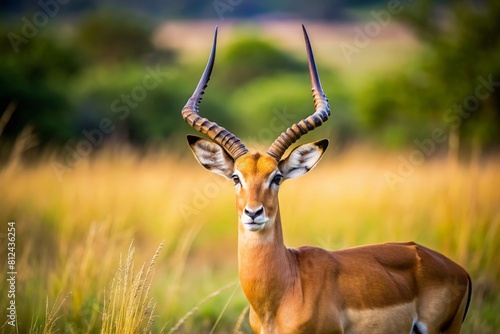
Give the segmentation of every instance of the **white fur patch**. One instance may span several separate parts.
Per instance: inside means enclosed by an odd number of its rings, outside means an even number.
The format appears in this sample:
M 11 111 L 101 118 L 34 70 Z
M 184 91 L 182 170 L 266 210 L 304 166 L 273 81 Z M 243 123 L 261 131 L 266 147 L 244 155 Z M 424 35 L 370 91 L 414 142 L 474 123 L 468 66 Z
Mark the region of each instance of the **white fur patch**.
M 382 308 L 361 310 L 355 309 L 346 309 L 344 313 L 345 325 L 345 333 L 380 333 L 389 334 L 412 333 L 416 311 L 414 302 L 411 302 Z
M 267 233 L 263 234 L 257 231 L 250 231 L 246 229 L 244 233 L 238 233 L 239 242 L 241 242 L 248 246 L 256 246 L 264 244 L 271 243 L 275 242 L 274 233 L 274 229 L 269 229 Z M 266 225 L 271 226 L 274 224 L 274 219 L 269 219 L 266 223 Z
M 200 163 L 204 167 L 210 171 L 223 176 L 228 177 L 232 174 L 232 170 L 233 166 L 232 162 L 227 156 L 227 155 L 219 145 L 211 143 L 205 140 L 201 140 L 195 143 L 192 147 L 193 151 L 196 157 Z
M 295 178 L 305 174 L 315 166 L 321 157 L 324 152 L 315 145 L 311 144 L 308 144 L 297 147 L 294 151 L 292 151 L 289 157 L 285 160 L 280 165 L 285 178 Z

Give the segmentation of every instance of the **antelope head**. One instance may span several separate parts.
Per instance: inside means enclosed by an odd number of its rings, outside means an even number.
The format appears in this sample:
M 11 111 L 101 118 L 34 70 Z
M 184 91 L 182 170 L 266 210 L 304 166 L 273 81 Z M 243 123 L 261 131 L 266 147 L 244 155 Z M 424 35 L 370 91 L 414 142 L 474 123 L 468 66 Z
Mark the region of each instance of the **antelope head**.
M 217 32 L 216 28 L 211 54 L 203 74 L 193 94 L 182 111 L 182 116 L 187 123 L 198 131 L 208 136 L 212 140 L 190 135 L 186 138 L 196 158 L 203 167 L 212 172 L 233 180 L 235 185 L 240 230 L 244 232 L 259 232 L 271 231 L 275 221 L 279 215 L 278 192 L 280 185 L 284 180 L 298 177 L 306 173 L 314 167 L 322 156 L 328 145 L 328 139 L 298 146 L 284 160 L 282 158 L 286 150 L 303 135 L 319 126 L 328 119 L 330 113 L 328 100 L 322 90 L 307 32 L 302 25 L 307 51 L 315 111 L 312 115 L 291 126 L 276 139 L 265 153 L 250 153 L 240 139 L 227 130 L 203 117 L 199 116 L 199 105 L 211 74 L 214 63 L 216 50 Z

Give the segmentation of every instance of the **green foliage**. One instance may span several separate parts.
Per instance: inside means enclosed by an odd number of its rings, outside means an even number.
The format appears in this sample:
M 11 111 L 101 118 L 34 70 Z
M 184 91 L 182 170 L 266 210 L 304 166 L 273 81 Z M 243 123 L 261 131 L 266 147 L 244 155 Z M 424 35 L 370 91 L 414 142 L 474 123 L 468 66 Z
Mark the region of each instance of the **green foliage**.
M 12 141 L 28 124 L 33 125 L 42 148 L 47 143 L 62 144 L 71 139 L 81 137 L 83 128 L 88 130 L 98 127 L 101 120 L 111 113 L 111 105 L 114 100 L 121 99 L 122 95 L 131 94 L 132 89 L 144 85 L 143 81 L 148 73 L 147 68 L 160 69 L 158 76 L 160 81 L 166 81 L 165 64 L 172 62 L 173 52 L 155 50 L 150 42 L 152 27 L 144 24 L 135 16 L 104 11 L 87 16 L 77 28 L 74 35 L 55 35 L 55 30 L 42 31 L 22 45 L 17 54 L 7 38 L 0 40 L 0 108 L 2 112 L 10 102 L 14 102 L 17 106 L 2 136 L 6 141 Z M 147 94 L 138 106 L 138 111 L 126 120 L 121 127 L 130 131 L 131 138 L 143 142 L 158 138 L 160 133 L 170 133 L 174 127 L 168 118 L 154 117 L 155 106 L 175 106 L 180 109 L 181 103 L 176 100 L 177 86 L 171 83 L 168 87 L 155 80 L 149 81 L 156 89 L 145 90 Z M 16 28 L 5 26 L 0 32 L 5 36 Z
M 2 136 L 9 139 L 17 135 L 28 124 L 35 125 L 37 135 L 42 143 L 50 141 L 60 141 L 67 140 L 71 135 L 71 130 L 69 130 L 71 103 L 68 97 L 67 88 L 73 77 L 78 75 L 83 65 L 83 61 L 74 45 L 64 43 L 51 36 L 40 33 L 26 44 L 16 53 L 7 38 L 2 38 L 0 42 L 0 108 L 2 112 L 10 102 L 16 103 L 17 107 Z M 1 35 L 6 36 L 9 32 L 14 30 L 9 27 L 2 27 L 0 31 Z
M 395 147 L 410 143 L 413 139 L 425 136 L 439 120 L 436 120 L 436 113 L 443 108 L 442 102 L 439 98 L 439 92 L 434 91 L 430 79 L 413 68 L 407 68 L 387 73 L 383 76 L 377 75 L 370 84 L 359 92 L 358 102 L 360 113 L 359 118 L 361 126 L 369 132 L 372 137 L 381 140 L 386 146 Z
M 90 15 L 86 17 L 79 27 L 76 36 L 76 41 L 81 47 L 86 54 L 93 62 L 100 63 L 108 63 L 113 64 L 132 60 L 137 61 L 152 53 L 156 52 L 151 42 L 152 27 L 145 24 L 143 19 L 129 13 L 122 13 L 114 11 L 101 11 Z
M 224 50 L 221 51 L 220 59 L 223 64 L 218 72 L 225 80 L 229 86 L 239 85 L 264 76 L 273 76 L 280 73 L 303 72 L 307 69 L 306 63 L 298 61 L 288 53 L 269 42 L 253 37 L 245 36 L 237 39 Z
M 225 17 L 240 18 L 253 18 L 253 16 L 285 13 L 295 17 L 300 16 L 310 19 L 330 19 L 339 17 L 347 10 L 354 6 L 366 7 L 368 5 L 385 5 L 388 1 L 378 0 L 317 0 L 304 3 L 281 0 L 260 0 L 248 1 L 226 0 L 204 1 L 198 0 L 170 1 L 166 2 L 161 0 L 128 1 L 106 0 L 94 1 L 72 0 L 63 4 L 65 13 L 73 14 L 83 11 L 92 11 L 104 7 L 115 7 L 144 12 L 162 19 L 169 18 L 176 19 L 211 19 L 218 18 L 216 6 Z M 28 7 L 36 7 L 32 0 L 3 0 L 0 5 L 0 11 L 9 14 L 18 14 Z
M 238 131 L 250 139 L 266 145 L 271 142 L 291 125 L 310 115 L 314 110 L 311 94 L 311 85 L 309 75 L 303 68 L 302 74 L 281 74 L 270 77 L 266 77 L 254 80 L 234 91 L 229 103 L 229 109 L 234 112 L 247 124 L 252 125 L 242 127 Z M 329 136 L 336 136 L 341 141 L 352 135 L 352 130 L 349 125 L 353 120 L 345 116 L 349 113 L 344 107 L 348 98 L 344 91 L 340 88 L 327 95 L 331 101 L 332 116 L 336 122 L 326 123 L 314 131 L 314 137 Z M 328 87 L 332 86 L 330 82 L 338 84 L 339 78 L 328 71 L 321 71 L 321 77 Z
M 107 67 L 95 67 L 83 74 L 75 84 L 75 99 L 77 103 L 76 118 L 79 131 L 85 130 L 98 129 L 101 121 L 105 118 L 111 120 L 113 130 L 109 135 L 121 136 L 120 139 L 142 144 L 163 138 L 175 131 L 179 124 L 179 112 L 189 93 L 181 91 L 178 74 L 174 70 L 165 66 L 152 67 L 148 65 L 128 64 L 123 66 Z M 152 71 L 158 73 L 157 79 L 151 76 Z M 171 109 L 175 108 L 175 112 Z
M 3 135 L 9 139 L 16 137 L 28 123 L 33 124 L 42 144 L 50 141 L 60 144 L 83 137 L 82 130 L 98 129 L 103 119 L 111 119 L 113 131 L 109 135 L 144 145 L 190 131 L 179 117 L 179 112 L 194 88 L 204 66 L 208 52 L 201 54 L 195 64 L 174 64 L 172 51 L 158 51 L 151 44 L 152 25 L 145 23 L 144 19 L 119 12 L 101 11 L 87 15 L 73 30 L 43 30 L 15 55 L 7 38 L 0 41 L 0 107 L 2 111 L 13 100 L 18 106 Z M 446 9 L 447 24 L 435 22 L 434 3 L 419 2 L 400 15 L 427 44 L 404 67 L 374 74 L 375 80 L 358 79 L 365 85 L 350 92 L 343 91 L 344 80 L 327 69 L 319 68 L 326 92 L 331 100 L 333 122 L 316 130 L 322 135 L 337 136 L 337 140 L 347 141 L 356 136 L 365 138 L 367 134 L 389 146 L 402 146 L 428 136 L 437 127 L 447 130 L 454 125 L 460 136 L 462 145 L 494 146 L 499 142 L 500 98 L 498 89 L 480 101 L 480 105 L 465 117 L 453 108 L 473 96 L 482 79 L 498 82 L 500 77 L 500 40 L 497 36 L 500 8 L 492 1 L 476 8 L 463 1 L 455 1 Z M 293 122 L 300 120 L 312 111 L 305 55 L 295 56 L 273 41 L 256 38 L 253 31 L 238 32 L 230 44 L 219 48 L 213 77 L 201 107 L 205 116 L 239 135 L 267 143 L 272 134 L 276 136 Z M 149 74 L 148 68 L 159 69 L 161 81 L 151 82 L 155 87 L 146 88 L 144 82 Z M 276 113 L 292 116 L 276 124 Z M 16 29 L 4 28 L 3 35 Z
M 498 2 L 488 1 L 482 5 L 476 6 L 466 1 L 454 1 L 447 7 L 448 25 L 435 20 L 435 7 L 431 1 L 417 2 L 414 7 L 403 14 L 403 21 L 412 27 L 426 43 L 426 50 L 404 69 L 383 78 L 376 79 L 365 93 L 365 98 L 361 103 L 362 117 L 366 126 L 375 133 L 390 133 L 392 136 L 381 136 L 393 144 L 409 143 L 419 136 L 429 136 L 432 129 L 438 127 L 457 130 L 462 142 L 465 146 L 478 145 L 485 147 L 498 144 L 500 137 L 498 126 L 500 119 L 500 92 L 498 85 L 487 88 L 485 82 L 492 81 L 496 83 L 500 80 L 500 40 L 497 35 L 500 28 L 500 6 Z
M 230 109 L 238 112 L 239 116 L 247 122 L 253 125 L 241 130 L 247 135 L 251 135 L 257 129 L 265 128 L 270 126 L 269 122 L 273 114 L 279 113 L 283 116 L 278 118 L 277 124 L 281 128 L 280 131 L 284 131 L 294 121 L 299 121 L 302 115 L 307 117 L 307 113 L 313 111 L 312 99 L 309 99 L 310 85 L 309 78 L 305 75 L 282 74 L 268 78 L 263 78 L 249 82 L 233 93 L 230 102 Z M 287 122 L 282 119 L 283 117 L 290 120 Z

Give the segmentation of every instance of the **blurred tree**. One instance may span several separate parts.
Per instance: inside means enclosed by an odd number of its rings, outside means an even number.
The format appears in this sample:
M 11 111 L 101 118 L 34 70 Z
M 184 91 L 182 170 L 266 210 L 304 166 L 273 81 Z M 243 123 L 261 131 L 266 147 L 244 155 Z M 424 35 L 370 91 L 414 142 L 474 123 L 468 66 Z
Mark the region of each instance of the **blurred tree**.
M 85 72 L 75 81 L 76 119 L 75 119 L 79 137 L 86 138 L 85 133 L 94 133 L 96 138 L 105 137 L 111 137 L 121 141 L 141 145 L 164 140 L 180 133 L 185 134 L 189 128 L 184 123 L 180 115 L 180 111 L 194 89 L 192 79 L 200 73 L 185 76 L 186 69 L 175 67 L 142 65 L 134 63 L 130 63 L 119 66 L 104 66 L 94 67 Z M 220 111 L 220 103 L 213 103 L 211 99 L 203 100 L 203 109 Z M 109 131 L 100 129 L 104 119 L 108 124 Z
M 477 2 L 457 0 L 438 5 L 430 0 L 425 0 L 416 3 L 401 14 L 401 19 L 426 43 L 424 52 L 418 56 L 416 62 L 400 73 L 375 81 L 362 104 L 365 123 L 368 127 L 378 132 L 385 127 L 392 130 L 391 140 L 402 142 L 412 141 L 419 136 L 428 136 L 432 128 L 441 127 L 451 129 L 450 136 L 452 147 L 459 140 L 465 146 L 485 147 L 498 144 L 500 140 L 500 37 L 500 2 L 492 0 Z M 413 130 L 407 131 L 397 131 L 403 127 Z
M 311 82 L 305 64 L 301 74 L 285 73 L 253 80 L 232 92 L 228 105 L 230 111 L 240 118 L 235 127 L 242 136 L 255 142 L 268 145 L 290 126 L 314 112 L 314 106 L 311 94 Z M 348 118 L 353 114 L 346 110 L 348 98 L 345 91 L 342 87 L 340 78 L 334 73 L 320 68 L 322 82 L 330 101 L 330 105 L 335 121 L 326 123 L 313 133 L 313 137 L 320 138 L 324 136 L 336 138 L 336 144 L 341 145 L 346 141 L 352 139 L 354 132 L 352 128 L 353 120 Z
M 16 49 L 7 37 L 0 41 L 0 108 L 2 112 L 10 102 L 15 102 L 17 107 L 1 138 L 11 139 L 19 134 L 27 124 L 33 125 L 42 146 L 49 142 L 61 144 L 71 138 L 81 137 L 84 126 L 95 125 L 92 120 L 100 121 L 110 109 L 111 103 L 123 94 L 131 94 L 131 89 L 135 87 L 144 89 L 144 79 L 148 74 L 148 68 L 153 72 L 158 72 L 154 76 L 161 79 L 165 77 L 164 67 L 173 60 L 173 51 L 155 50 L 150 42 L 152 26 L 143 24 L 136 16 L 129 16 L 124 13 L 114 13 L 102 11 L 88 16 L 76 30 L 75 34 L 62 34 L 56 29 L 49 29 L 42 31 Z M 88 90 L 89 96 L 80 93 L 83 76 L 95 82 L 98 75 L 114 75 L 118 80 L 110 80 L 109 87 L 98 87 L 108 100 L 102 98 L 93 100 L 94 91 Z M 146 136 L 136 128 L 131 127 L 131 137 L 143 140 Z M 126 79 L 136 75 L 137 80 L 124 87 L 120 81 Z M 0 32 L 6 37 L 9 32 L 16 31 L 15 26 L 2 28 Z M 151 131 L 149 138 L 158 137 L 158 129 Z M 104 66 L 110 69 L 107 74 L 102 74 Z M 166 122 L 156 122 L 154 126 L 158 127 Z M 116 74 L 130 69 L 132 74 L 125 73 Z M 151 79 L 149 85 L 159 86 Z M 162 128 L 168 133 L 168 125 Z M 150 100 L 154 99 L 154 94 L 150 94 Z M 105 95 L 106 91 L 116 93 Z M 152 117 L 153 123 L 159 119 Z M 152 106 L 144 102 L 144 106 Z M 136 72 L 139 67 L 140 75 Z
M 113 64 L 131 61 L 149 60 L 152 57 L 157 61 L 159 57 L 162 62 L 172 61 L 174 54 L 172 50 L 156 50 L 152 44 L 151 39 L 153 28 L 152 24 L 146 24 L 147 20 L 142 19 L 135 14 L 129 12 L 103 10 L 89 14 L 78 27 L 76 35 L 76 41 L 91 60 L 95 63 L 104 63 Z
M 300 15 L 308 19 L 329 21 L 327 20 L 344 19 L 346 16 L 346 10 L 349 6 L 347 5 L 348 1 L 344 0 L 332 0 L 328 1 L 318 0 L 309 0 L 311 1 L 304 2 L 300 1 L 288 2 L 290 7 L 290 11 L 294 13 L 300 13 Z M 363 6 L 371 1 L 362 1 L 361 4 L 358 0 L 359 5 Z
M 305 2 L 296 2 L 281 0 L 256 0 L 252 1 L 224 0 L 205 1 L 199 0 L 171 1 L 159 0 L 126 1 L 120 0 L 71 0 L 63 4 L 65 13 L 72 15 L 85 11 L 90 12 L 103 8 L 117 8 L 138 12 L 146 13 L 150 16 L 162 18 L 188 19 L 241 18 L 246 18 L 264 15 L 286 15 L 316 20 L 330 20 L 344 17 L 347 9 L 354 7 L 363 8 L 371 6 L 382 6 L 387 4 L 387 0 L 317 0 Z M 0 13 L 17 14 L 28 11 L 37 11 L 40 7 L 38 1 L 28 0 L 2 0 L 0 4 Z M 219 13 L 223 12 L 223 17 L 218 16 L 217 6 L 221 9 Z
M 70 101 L 68 97 L 68 84 L 80 71 L 83 65 L 83 61 L 78 50 L 75 46 L 50 37 L 41 33 L 26 44 L 16 54 L 7 37 L 0 40 L 0 112 L 3 112 L 10 102 L 14 102 L 18 105 L 2 136 L 4 138 L 10 139 L 18 135 L 27 124 L 33 125 L 42 145 L 50 141 L 61 142 L 69 138 L 71 134 L 70 121 Z M 6 36 L 9 31 L 15 31 L 9 27 L 0 28 L 2 35 Z
M 219 68 L 220 74 L 230 87 L 243 84 L 264 76 L 272 76 L 281 73 L 289 73 L 298 72 L 303 73 L 307 66 L 306 62 L 298 61 L 292 56 L 271 43 L 254 37 L 246 36 L 237 39 L 221 51 L 221 61 L 225 64 Z

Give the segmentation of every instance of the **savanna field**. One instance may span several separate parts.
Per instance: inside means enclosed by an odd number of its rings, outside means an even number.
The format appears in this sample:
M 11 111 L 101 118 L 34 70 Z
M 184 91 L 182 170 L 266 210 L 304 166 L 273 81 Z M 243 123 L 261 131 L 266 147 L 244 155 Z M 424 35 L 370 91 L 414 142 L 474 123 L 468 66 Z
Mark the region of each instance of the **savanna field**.
M 152 142 L 142 146 L 127 145 L 117 130 L 116 137 L 95 146 L 90 154 L 62 167 L 66 152 L 60 147 L 40 147 L 38 155 L 31 154 L 30 130 L 20 133 L 13 142 L 13 153 L 5 154 L 7 145 L 0 145 L 0 156 L 10 157 L 0 163 L 0 333 L 252 333 L 248 324 L 248 304 L 237 279 L 237 220 L 232 182 L 205 171 L 190 154 L 188 145 L 174 129 L 171 142 L 158 134 L 173 128 L 183 135 L 196 132 L 183 123 L 179 112 L 198 80 L 208 55 L 215 22 L 169 22 L 155 30 L 154 45 L 167 45 L 178 52 L 179 63 L 164 66 L 158 89 L 146 92 L 149 93 L 137 110 L 131 107 L 128 121 L 144 132 L 155 131 Z M 349 126 L 363 118 L 352 115 L 368 105 L 367 100 L 402 95 L 393 88 L 403 86 L 398 81 L 379 90 L 375 78 L 388 81 L 416 65 L 411 61 L 424 45 L 399 25 L 391 25 L 348 61 L 338 47 L 341 42 L 352 43 L 354 24 L 307 24 L 323 84 L 333 107 L 329 124 L 301 139 L 300 144 L 327 137 L 333 142 L 314 171 L 296 180 L 287 180 L 280 189 L 280 208 L 287 247 L 312 245 L 333 250 L 380 242 L 414 241 L 442 253 L 468 270 L 473 281 L 472 301 L 461 333 L 497 334 L 500 329 L 500 158 L 495 149 L 481 151 L 478 146 L 466 145 L 449 155 L 446 142 L 403 173 L 404 175 L 388 180 L 388 173 L 401 173 L 401 157 L 407 161 L 416 147 L 412 140 L 429 138 L 429 129 L 442 126 L 442 112 L 471 93 L 460 91 L 460 100 L 443 100 L 436 107 L 436 119 L 441 122 L 416 126 L 423 108 L 417 103 L 413 110 L 419 116 L 402 121 L 388 113 L 397 126 L 380 129 L 385 123 L 377 120 L 388 104 L 382 99 L 380 114 L 372 113 L 372 133 L 357 134 L 362 140 L 343 140 L 353 131 Z M 238 126 L 243 140 L 250 138 L 258 143 L 247 147 L 267 147 L 273 138 L 262 132 L 277 122 L 283 129 L 313 111 L 300 22 L 262 22 L 256 29 L 225 21 L 221 26 L 219 47 L 222 50 L 201 113 L 225 126 Z M 247 30 L 292 55 L 291 68 L 298 73 L 262 74 L 246 83 L 227 84 L 230 52 L 223 48 L 247 34 Z M 124 92 L 131 92 L 145 76 L 143 64 L 123 67 L 99 64 L 84 70 L 74 86 L 67 89 L 84 102 L 88 96 L 100 100 L 106 113 L 97 115 L 109 117 L 110 102 Z M 8 228 L 15 228 L 15 285 L 6 280 L 9 266 Z M 15 289 L 17 329 L 9 325 L 10 290 Z M 464 127 L 479 117 L 462 118 Z M 167 110 L 161 97 L 177 107 Z M 395 109 L 407 106 L 396 98 Z M 433 90 L 424 85 L 416 94 Z M 337 129 L 349 129 L 343 138 Z M 116 85 L 101 96 L 99 94 L 109 86 Z M 408 96 L 413 107 L 413 91 Z M 399 139 L 409 137 L 402 145 Z M 77 140 L 68 143 L 74 148 Z
M 60 182 L 48 159 L 27 168 L 13 162 L 1 171 L 2 197 L 0 211 L 3 245 L 9 221 L 14 220 L 16 229 L 16 299 L 19 333 L 74 333 L 119 332 L 132 328 L 137 332 L 218 333 L 249 332 L 245 313 L 246 301 L 237 282 L 237 231 L 232 184 L 208 173 L 189 156 L 172 155 L 165 150 L 139 154 L 132 151 L 105 149 L 66 173 Z M 385 179 L 384 172 L 398 169 L 398 154 L 383 154 L 372 149 L 354 148 L 341 153 L 330 152 L 313 172 L 302 178 L 285 182 L 280 193 L 285 239 L 289 247 L 307 244 L 336 249 L 371 243 L 412 240 L 442 252 L 471 271 L 475 291 L 463 333 L 495 333 L 499 326 L 498 311 L 500 307 L 498 292 L 500 277 L 497 256 L 500 250 L 500 160 L 493 158 L 470 163 L 452 164 L 439 157 L 428 161 L 392 189 Z M 0 298 L 3 322 L 8 301 L 6 292 Z M 2 332 L 11 333 L 9 326 L 3 325 Z M 1 272 L 8 272 L 5 260 Z M 2 259 L 7 250 L 2 247 Z

